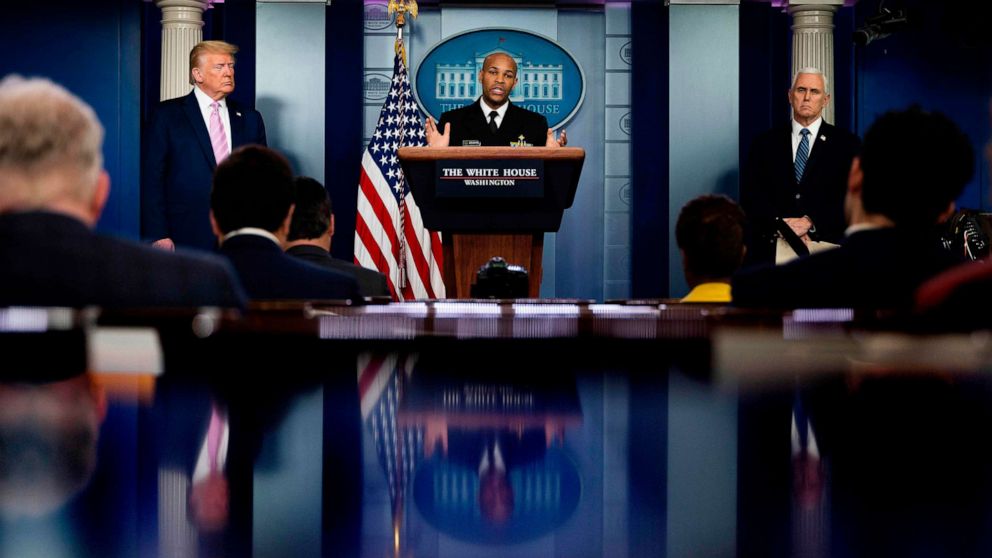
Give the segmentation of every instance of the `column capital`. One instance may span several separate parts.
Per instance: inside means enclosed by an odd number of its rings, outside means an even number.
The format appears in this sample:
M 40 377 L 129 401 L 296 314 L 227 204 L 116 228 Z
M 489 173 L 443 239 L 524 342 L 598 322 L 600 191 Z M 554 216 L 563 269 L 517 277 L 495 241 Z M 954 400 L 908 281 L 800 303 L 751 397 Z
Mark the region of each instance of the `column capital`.
M 846 5 L 853 5 L 854 2 L 842 0 L 788 0 L 787 5 L 789 9 L 802 7 L 804 6 L 826 8 L 830 8 L 834 10 Z
M 791 4 L 788 8 L 788 13 L 794 18 L 791 27 L 793 31 L 801 31 L 821 29 L 833 30 L 834 26 L 833 20 L 834 16 L 838 9 L 839 5 L 827 4 Z
M 211 4 L 211 0 L 154 0 L 156 5 L 157 6 L 162 9 L 169 7 L 174 7 L 197 8 L 204 10 Z
M 160 99 L 164 100 L 177 97 L 187 94 L 190 90 L 188 61 L 190 52 L 194 45 L 202 40 L 203 13 L 213 0 L 155 0 L 155 4 L 162 10 L 162 51 Z

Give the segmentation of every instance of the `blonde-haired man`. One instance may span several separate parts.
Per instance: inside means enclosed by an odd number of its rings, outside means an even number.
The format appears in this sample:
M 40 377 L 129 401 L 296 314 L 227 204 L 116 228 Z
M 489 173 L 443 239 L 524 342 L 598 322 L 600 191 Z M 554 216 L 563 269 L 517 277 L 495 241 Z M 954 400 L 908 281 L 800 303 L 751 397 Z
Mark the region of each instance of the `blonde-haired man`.
M 141 307 L 244 306 L 244 296 L 228 265 L 215 257 L 168 254 L 145 246 L 99 235 L 93 231 L 109 194 L 110 178 L 102 166 L 103 129 L 91 107 L 63 88 L 45 79 L 26 79 L 14 76 L 0 80 L 0 270 L 0 305 Z
M 194 46 L 190 53 L 189 79 L 194 88 L 187 96 L 161 102 L 147 126 L 143 152 L 141 204 L 142 210 L 142 236 L 159 247 L 171 250 L 178 246 L 212 251 L 217 247 L 209 222 L 211 178 L 215 167 L 237 147 L 249 144 L 266 145 L 265 127 L 261 115 L 253 109 L 243 106 L 228 98 L 235 88 L 235 55 L 238 47 L 222 41 L 203 41 Z

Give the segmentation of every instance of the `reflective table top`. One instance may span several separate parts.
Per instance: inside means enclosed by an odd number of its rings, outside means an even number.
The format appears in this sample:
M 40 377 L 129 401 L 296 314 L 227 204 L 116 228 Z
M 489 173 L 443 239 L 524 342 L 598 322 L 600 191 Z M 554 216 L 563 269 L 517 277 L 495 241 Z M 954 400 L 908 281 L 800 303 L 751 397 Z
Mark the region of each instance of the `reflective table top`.
M 568 304 L 393 305 L 360 309 L 272 308 L 235 319 L 208 311 L 185 315 L 95 316 L 65 311 L 0 310 L 0 556 L 427 556 L 983 556 L 992 551 L 992 454 L 986 449 L 992 409 L 988 372 L 992 343 L 986 335 L 936 336 L 859 329 L 851 313 L 739 316 L 720 309 Z

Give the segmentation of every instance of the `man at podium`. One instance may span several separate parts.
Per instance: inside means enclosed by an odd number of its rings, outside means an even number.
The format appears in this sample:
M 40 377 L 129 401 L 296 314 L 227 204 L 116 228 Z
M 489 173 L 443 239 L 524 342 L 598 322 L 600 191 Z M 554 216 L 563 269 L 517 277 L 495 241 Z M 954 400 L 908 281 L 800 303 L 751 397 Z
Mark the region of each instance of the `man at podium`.
M 443 113 L 437 125 L 429 116 L 425 128 L 428 145 L 432 147 L 463 146 L 527 146 L 560 147 L 566 145 L 567 141 L 565 130 L 557 138 L 548 126 L 547 119 L 542 115 L 517 106 L 509 101 L 510 94 L 517 82 L 517 65 L 514 59 L 505 53 L 497 52 L 486 57 L 479 75 L 482 95 L 476 102 L 461 108 Z

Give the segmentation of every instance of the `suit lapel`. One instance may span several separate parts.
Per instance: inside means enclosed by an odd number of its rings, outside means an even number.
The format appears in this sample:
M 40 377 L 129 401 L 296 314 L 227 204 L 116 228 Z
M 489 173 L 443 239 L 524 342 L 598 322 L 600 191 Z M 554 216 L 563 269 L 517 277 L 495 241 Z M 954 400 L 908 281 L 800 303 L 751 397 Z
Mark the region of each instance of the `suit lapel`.
M 829 147 L 828 143 L 832 136 L 833 127 L 823 121 L 818 131 L 818 135 L 813 143 L 804 173 L 803 182 L 806 182 L 806 177 L 811 175 L 811 173 L 815 173 L 820 160 L 824 159 L 824 154 Z
M 518 141 L 519 138 L 509 136 L 509 130 L 518 130 L 521 128 L 515 124 L 518 117 L 517 107 L 508 101 L 508 106 L 499 129 L 499 139 L 503 145 L 509 145 L 511 142 Z
M 792 129 L 790 124 L 783 129 L 778 139 L 778 144 L 776 148 L 781 155 L 782 159 L 786 164 L 782 168 L 782 170 L 788 178 L 788 181 L 784 181 L 780 184 L 796 184 L 794 158 L 792 150 Z
M 211 168 L 216 168 L 216 162 L 211 143 L 208 131 L 194 93 L 190 92 L 185 99 L 183 106 L 187 119 Z
M 228 98 L 227 105 L 231 127 L 232 142 L 231 144 L 232 150 L 244 144 L 245 142 L 245 123 L 243 114 L 240 108 L 235 106 Z

